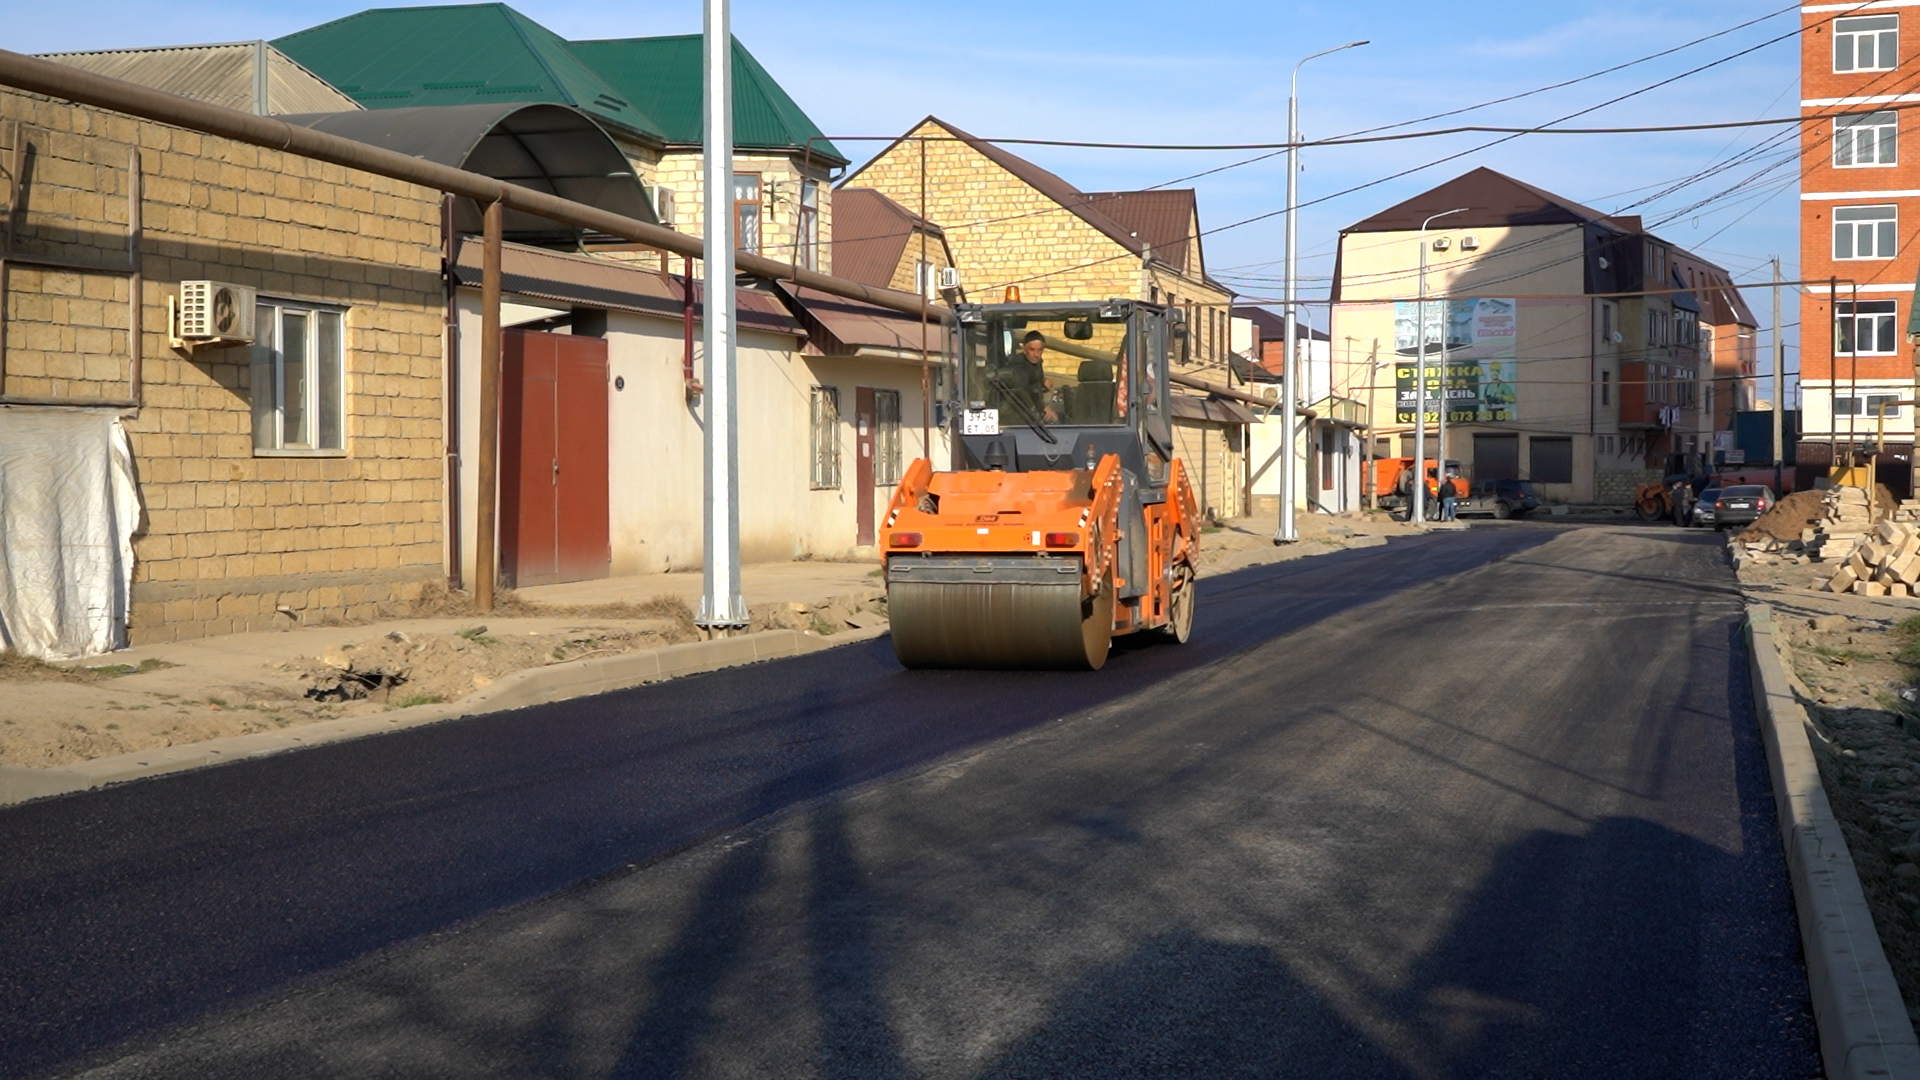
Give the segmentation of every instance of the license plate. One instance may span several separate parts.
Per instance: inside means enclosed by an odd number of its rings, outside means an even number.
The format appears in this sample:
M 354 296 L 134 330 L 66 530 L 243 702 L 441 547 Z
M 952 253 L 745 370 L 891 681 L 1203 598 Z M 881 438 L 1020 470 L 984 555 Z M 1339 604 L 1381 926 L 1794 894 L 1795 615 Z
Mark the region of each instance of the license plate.
M 999 411 L 994 408 L 983 408 L 981 409 L 970 409 L 963 413 L 962 434 L 967 435 L 1000 435 Z

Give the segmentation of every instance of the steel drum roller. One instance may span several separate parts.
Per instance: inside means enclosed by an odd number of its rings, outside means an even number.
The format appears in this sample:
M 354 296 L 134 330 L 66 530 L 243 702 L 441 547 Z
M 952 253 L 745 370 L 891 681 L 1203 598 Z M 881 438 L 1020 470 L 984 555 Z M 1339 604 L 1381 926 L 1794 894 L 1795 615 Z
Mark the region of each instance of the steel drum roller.
M 896 559 L 889 569 L 889 613 L 894 650 L 901 663 L 910 668 L 1099 669 L 1107 658 L 1111 637 L 1113 602 L 1110 588 L 1091 598 L 1082 598 L 1078 559 L 940 557 Z

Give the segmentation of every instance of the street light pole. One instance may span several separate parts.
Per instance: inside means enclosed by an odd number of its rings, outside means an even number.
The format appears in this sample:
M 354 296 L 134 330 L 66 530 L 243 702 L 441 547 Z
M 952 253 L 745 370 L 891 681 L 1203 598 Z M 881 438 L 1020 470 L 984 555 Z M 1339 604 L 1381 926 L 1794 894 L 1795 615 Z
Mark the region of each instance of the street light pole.
M 717 638 L 750 623 L 740 584 L 737 457 L 738 447 L 736 390 L 735 245 L 732 199 L 733 172 L 729 0 L 704 0 L 704 194 L 703 253 L 705 292 L 703 335 L 705 358 L 704 464 L 705 468 L 703 594 L 695 622 Z
M 1415 449 L 1412 480 L 1409 496 L 1411 508 L 1409 519 L 1412 523 L 1424 523 L 1425 403 L 1427 339 L 1426 326 L 1426 276 L 1428 257 L 1427 229 L 1434 220 L 1466 211 L 1466 206 L 1432 215 L 1424 221 L 1419 231 L 1419 263 L 1417 293 L 1417 315 L 1418 355 L 1414 417 L 1415 429 Z M 1443 316 L 1442 352 L 1443 366 L 1440 393 L 1442 425 L 1445 412 L 1445 320 Z M 1442 447 L 1436 467 L 1436 487 L 1444 477 L 1444 451 Z
M 1297 104 L 1299 70 L 1309 60 L 1369 44 L 1368 40 L 1360 40 L 1312 54 L 1297 62 L 1292 71 L 1289 100 L 1285 232 L 1285 276 L 1283 306 L 1283 412 L 1284 466 L 1281 472 L 1279 526 L 1273 541 L 1277 544 L 1297 542 L 1298 537 L 1295 516 L 1297 448 L 1297 381 L 1299 366 L 1296 358 L 1297 338 L 1296 284 L 1298 139 Z

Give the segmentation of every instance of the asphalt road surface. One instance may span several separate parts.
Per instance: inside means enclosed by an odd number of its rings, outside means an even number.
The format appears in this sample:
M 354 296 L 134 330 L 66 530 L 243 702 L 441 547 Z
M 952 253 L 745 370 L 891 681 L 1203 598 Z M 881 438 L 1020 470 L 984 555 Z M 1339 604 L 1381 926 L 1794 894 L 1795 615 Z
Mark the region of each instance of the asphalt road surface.
M 1819 1068 L 1800 952 L 1747 681 L 1737 593 L 1712 539 L 1673 529 L 1521 526 L 1439 535 L 1249 570 L 1202 582 L 1200 621 L 1190 645 L 1127 644 L 1099 674 L 903 672 L 882 641 L 585 700 L 425 728 L 0 810 L 0 1076 L 203 1077 L 1817 1077 Z

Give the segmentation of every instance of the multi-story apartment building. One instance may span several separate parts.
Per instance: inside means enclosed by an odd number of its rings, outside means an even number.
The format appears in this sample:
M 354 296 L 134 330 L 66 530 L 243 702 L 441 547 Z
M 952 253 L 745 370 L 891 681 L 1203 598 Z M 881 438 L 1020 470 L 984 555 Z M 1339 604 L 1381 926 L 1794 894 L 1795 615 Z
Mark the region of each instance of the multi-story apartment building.
M 1846 464 L 1875 439 L 1882 404 L 1913 398 L 1916 372 L 1902 328 L 1911 315 L 1916 231 L 1920 231 L 1920 164 L 1914 160 L 1914 109 L 1920 105 L 1920 64 L 1912 44 L 1920 30 L 1920 1 L 1871 0 L 1863 3 L 1821 3 L 1802 7 L 1801 265 L 1800 346 L 1803 430 L 1799 450 L 1801 484 L 1823 480 L 1833 464 Z M 1887 446 L 1880 479 L 1903 491 L 1910 483 L 1914 423 L 1912 407 L 1886 408 Z
M 1427 453 L 1435 454 L 1442 389 L 1447 403 L 1446 458 L 1461 461 L 1475 480 L 1528 478 L 1555 502 L 1627 502 L 1635 486 L 1674 468 L 1703 469 L 1751 371 L 1754 321 L 1724 270 L 1645 231 L 1639 218 L 1609 215 L 1482 167 L 1350 226 L 1342 232 L 1333 288 L 1336 383 L 1364 402 L 1378 456 L 1411 455 L 1419 416 L 1419 358 L 1425 343 Z

